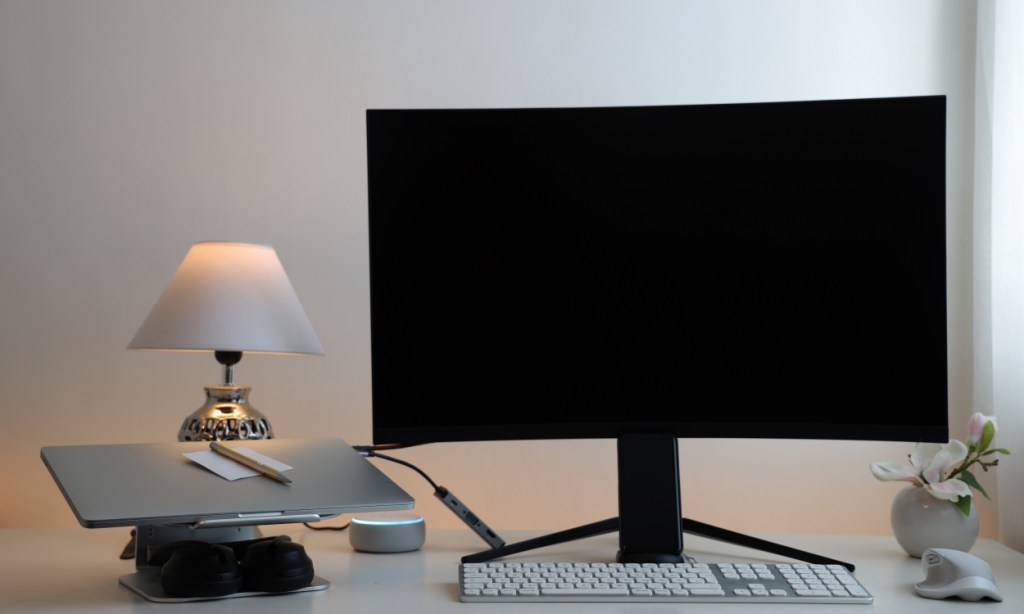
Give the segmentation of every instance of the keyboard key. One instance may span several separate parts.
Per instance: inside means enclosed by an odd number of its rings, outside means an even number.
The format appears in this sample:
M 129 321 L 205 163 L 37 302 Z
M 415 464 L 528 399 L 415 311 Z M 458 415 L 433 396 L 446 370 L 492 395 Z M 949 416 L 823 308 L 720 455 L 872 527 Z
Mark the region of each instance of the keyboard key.
M 690 589 L 691 595 L 702 596 L 714 596 L 725 595 L 725 591 L 720 588 L 698 588 L 694 589 Z
M 612 588 L 602 589 L 591 588 L 587 589 L 577 588 L 555 588 L 541 589 L 540 594 L 550 596 L 624 596 L 629 595 L 629 589 L 619 589 Z

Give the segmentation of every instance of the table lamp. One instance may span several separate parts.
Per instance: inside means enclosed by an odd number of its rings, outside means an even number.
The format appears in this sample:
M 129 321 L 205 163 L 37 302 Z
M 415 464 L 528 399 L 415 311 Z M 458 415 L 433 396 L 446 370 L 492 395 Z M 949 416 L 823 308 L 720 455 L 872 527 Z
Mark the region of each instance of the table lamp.
M 215 386 L 206 386 L 206 403 L 184 420 L 178 435 L 179 441 L 200 441 L 273 438 L 273 431 L 266 417 L 249 404 L 250 387 L 235 386 L 233 371 L 245 352 L 300 355 L 323 355 L 322 347 L 274 249 L 266 245 L 230 242 L 199 242 L 192 246 L 168 285 L 130 343 L 128 349 L 195 351 L 213 351 L 216 359 L 223 367 L 223 384 Z

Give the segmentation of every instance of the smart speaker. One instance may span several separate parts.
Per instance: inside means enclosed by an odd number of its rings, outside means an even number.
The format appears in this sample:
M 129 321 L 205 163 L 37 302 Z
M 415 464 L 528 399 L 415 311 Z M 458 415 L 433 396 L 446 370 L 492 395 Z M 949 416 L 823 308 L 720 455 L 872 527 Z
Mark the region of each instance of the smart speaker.
M 425 522 L 421 516 L 410 514 L 379 513 L 375 514 L 363 514 L 352 518 L 349 531 L 350 543 L 356 551 L 373 553 L 397 553 L 417 550 L 423 545 L 425 538 Z

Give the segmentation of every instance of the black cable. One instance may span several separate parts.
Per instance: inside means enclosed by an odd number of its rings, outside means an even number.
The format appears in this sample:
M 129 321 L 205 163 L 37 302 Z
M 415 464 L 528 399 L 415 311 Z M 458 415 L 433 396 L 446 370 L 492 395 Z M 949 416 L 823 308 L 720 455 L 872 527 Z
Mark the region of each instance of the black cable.
M 374 449 L 366 449 L 366 456 L 379 458 L 405 466 L 415 471 L 428 481 L 435 491 L 436 492 L 443 489 L 435 482 L 422 470 L 409 462 L 393 457 L 376 452 Z
M 341 526 L 315 526 L 310 523 L 303 522 L 303 526 L 315 531 L 341 531 L 345 530 L 349 527 L 351 523 L 346 523 Z
M 434 489 L 434 495 L 451 511 L 492 548 L 502 547 L 506 542 L 463 503 L 447 488 L 436 483 L 423 471 L 409 462 L 380 453 L 376 450 L 385 449 L 389 450 L 410 447 L 404 444 L 391 444 L 393 445 L 369 446 L 354 446 L 355 450 L 365 457 L 371 458 L 375 457 L 402 465 L 415 471 L 428 481 Z
M 362 455 L 368 457 L 376 457 L 396 463 L 400 464 L 414 470 L 427 480 L 435 490 L 435 492 L 439 492 L 444 489 L 438 486 L 425 472 L 408 462 L 386 455 L 377 453 L 377 449 L 385 449 L 389 450 L 410 447 L 410 445 L 402 444 L 391 444 L 379 446 L 353 446 Z M 351 523 L 347 523 L 341 526 L 315 526 L 310 523 L 303 523 L 304 526 L 312 530 L 321 531 L 343 531 L 350 527 Z

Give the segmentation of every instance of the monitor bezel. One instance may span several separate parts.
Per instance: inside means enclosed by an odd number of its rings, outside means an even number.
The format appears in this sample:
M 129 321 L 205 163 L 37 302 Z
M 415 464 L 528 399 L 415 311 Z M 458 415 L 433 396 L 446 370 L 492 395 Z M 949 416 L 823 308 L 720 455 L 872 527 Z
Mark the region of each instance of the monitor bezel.
M 478 423 L 398 425 L 386 424 L 380 418 L 381 407 L 374 403 L 373 442 L 380 444 L 416 444 L 437 442 L 614 438 L 630 433 L 668 433 L 680 438 L 732 438 L 944 442 L 948 441 L 948 338 L 942 342 L 947 345 L 946 419 L 944 424 L 916 424 L 848 422 L 834 421 L 817 423 L 808 421 L 730 422 L 698 421 L 673 422 L 611 421 L 519 423 L 507 424 L 491 421 Z M 941 108 L 945 119 L 945 96 L 913 96 L 907 97 L 811 101 L 701 105 L 672 105 L 678 107 L 701 108 L 737 106 L 830 103 L 851 103 L 893 100 L 920 100 L 922 104 Z M 565 108 L 553 109 L 379 109 L 367 111 L 367 131 L 368 147 L 372 147 L 374 117 L 401 112 L 450 114 L 462 111 L 479 112 L 570 110 Z M 373 339 L 374 282 L 372 249 L 373 237 L 373 154 L 370 158 L 371 309 L 371 334 Z M 373 389 L 388 383 L 379 381 L 378 372 L 380 347 L 373 340 Z M 615 110 L 615 107 L 582 107 L 586 112 Z M 944 168 L 942 177 L 935 180 L 944 182 Z M 945 139 L 945 129 L 943 124 L 943 143 Z M 621 107 L 635 110 L 639 107 Z

